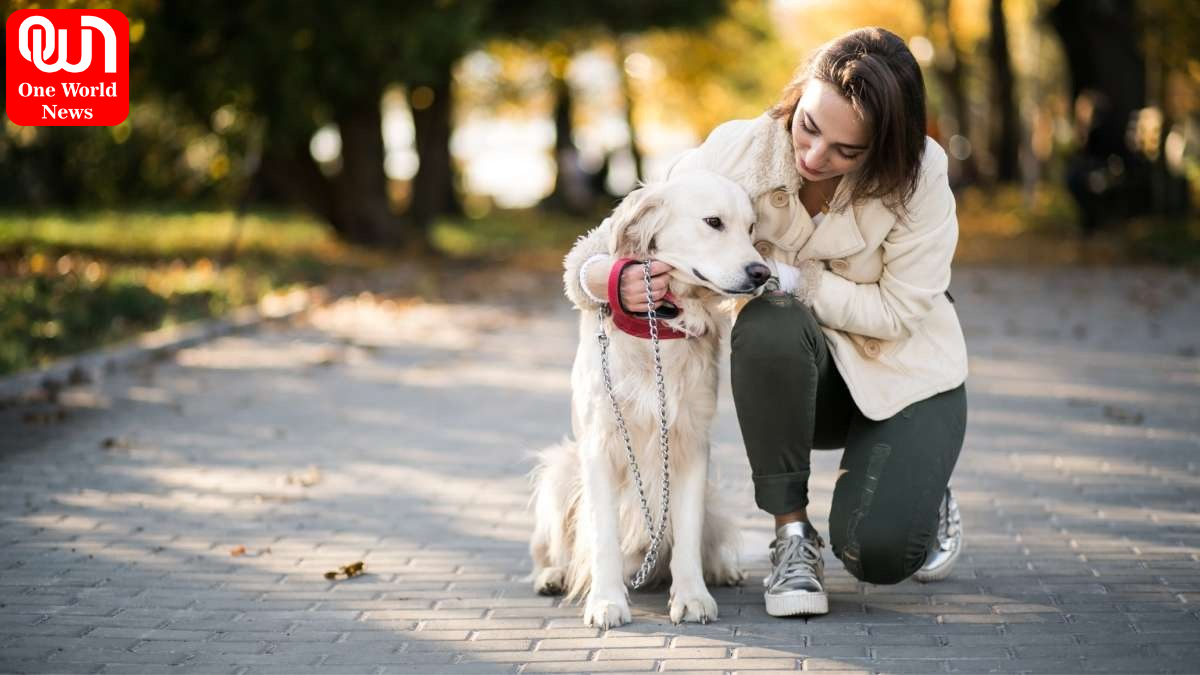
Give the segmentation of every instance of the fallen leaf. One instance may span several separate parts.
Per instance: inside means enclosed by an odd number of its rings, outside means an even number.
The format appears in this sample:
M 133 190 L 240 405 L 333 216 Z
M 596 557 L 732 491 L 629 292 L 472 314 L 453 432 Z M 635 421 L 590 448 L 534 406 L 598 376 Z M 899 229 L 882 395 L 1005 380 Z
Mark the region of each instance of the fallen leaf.
M 324 578 L 331 580 L 335 579 L 340 575 L 345 575 L 346 579 L 363 574 L 365 571 L 365 564 L 361 561 L 357 561 L 347 565 L 341 566 L 335 571 L 329 571 L 324 573 Z
M 245 546 L 238 546 L 230 550 L 230 555 L 236 557 L 259 557 L 263 555 L 272 553 L 270 547 L 261 548 L 251 552 L 247 550 Z

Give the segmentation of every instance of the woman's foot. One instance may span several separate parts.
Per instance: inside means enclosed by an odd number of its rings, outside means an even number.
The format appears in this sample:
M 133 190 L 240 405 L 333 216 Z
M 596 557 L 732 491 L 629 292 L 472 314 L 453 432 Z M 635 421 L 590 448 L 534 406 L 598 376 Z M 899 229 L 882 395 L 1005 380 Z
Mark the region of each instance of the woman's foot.
M 960 512 L 956 501 L 948 485 L 939 508 L 939 520 L 934 542 L 922 567 L 915 573 L 913 579 L 925 583 L 944 579 L 950 575 L 964 547 L 964 542 Z
M 809 522 L 797 521 L 777 526 L 775 539 L 772 544 L 770 557 L 774 571 L 764 580 L 766 612 L 772 616 L 815 615 L 828 613 L 828 602 L 823 582 L 824 563 L 822 554 L 824 543 L 816 529 Z

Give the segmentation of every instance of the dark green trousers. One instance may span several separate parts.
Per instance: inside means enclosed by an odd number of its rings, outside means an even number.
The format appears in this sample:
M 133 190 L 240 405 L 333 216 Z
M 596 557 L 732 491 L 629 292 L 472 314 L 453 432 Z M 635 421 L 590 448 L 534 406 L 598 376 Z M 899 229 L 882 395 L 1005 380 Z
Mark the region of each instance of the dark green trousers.
M 807 507 L 811 450 L 844 448 L 830 512 L 830 543 L 833 553 L 857 579 L 877 584 L 895 584 L 911 576 L 923 563 L 936 535 L 939 505 L 962 447 L 967 422 L 965 385 L 916 402 L 885 421 L 868 420 L 856 406 L 829 352 L 825 337 L 812 311 L 790 295 L 773 294 L 754 299 L 743 308 L 733 328 L 731 343 L 731 383 L 737 414 L 752 471 L 757 506 L 772 514 L 788 513 Z

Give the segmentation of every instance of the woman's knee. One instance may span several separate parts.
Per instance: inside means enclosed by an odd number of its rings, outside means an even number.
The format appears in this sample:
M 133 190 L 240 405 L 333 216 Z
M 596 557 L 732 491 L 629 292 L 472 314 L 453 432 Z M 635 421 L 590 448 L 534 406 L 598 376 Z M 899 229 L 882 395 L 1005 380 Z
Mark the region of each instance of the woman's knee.
M 848 572 L 858 580 L 877 585 L 890 585 L 899 583 L 913 575 L 924 562 L 929 542 L 909 533 L 895 529 L 884 529 L 874 530 L 868 527 L 856 534 L 852 540 L 830 537 L 834 555 L 842 560 Z
M 807 361 L 811 362 L 812 350 L 824 344 L 824 337 L 819 324 L 809 307 L 790 295 L 773 294 L 761 296 L 747 303 L 738 315 L 731 332 L 731 353 L 734 358 L 751 359 L 768 363 L 779 363 L 778 359 L 799 358 L 807 354 Z

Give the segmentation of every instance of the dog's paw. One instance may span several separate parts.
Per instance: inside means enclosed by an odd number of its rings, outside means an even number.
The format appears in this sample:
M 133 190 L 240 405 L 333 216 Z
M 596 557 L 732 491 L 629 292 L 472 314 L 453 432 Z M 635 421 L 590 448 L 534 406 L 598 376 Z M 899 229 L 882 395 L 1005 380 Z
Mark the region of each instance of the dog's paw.
M 698 623 L 707 623 L 711 621 L 716 621 L 716 603 L 706 587 L 701 585 L 695 589 L 688 587 L 671 586 L 671 598 L 666 607 L 671 610 L 671 623 L 677 623 L 687 621 Z
M 720 567 L 705 574 L 705 582 L 711 586 L 739 586 L 746 580 L 747 574 L 735 565 L 729 565 Z
M 605 630 L 623 625 L 631 622 L 631 613 L 627 602 L 623 599 L 615 599 L 604 597 L 589 596 L 584 611 L 583 621 L 585 625 L 600 628 Z
M 565 591 L 565 573 L 563 568 L 559 567 L 548 567 L 542 569 L 535 574 L 535 578 L 533 582 L 533 590 L 540 595 L 562 595 Z
M 702 584 L 698 589 L 686 589 L 672 587 L 669 603 L 669 612 L 672 622 L 676 624 L 683 622 L 707 623 L 718 619 L 718 607 L 716 601 Z

